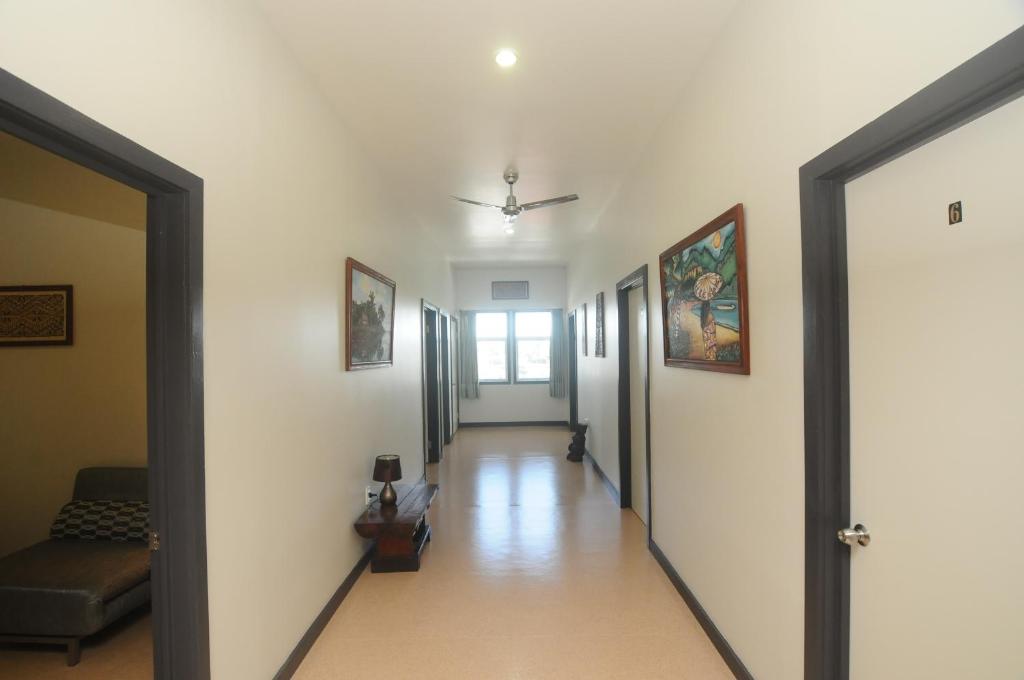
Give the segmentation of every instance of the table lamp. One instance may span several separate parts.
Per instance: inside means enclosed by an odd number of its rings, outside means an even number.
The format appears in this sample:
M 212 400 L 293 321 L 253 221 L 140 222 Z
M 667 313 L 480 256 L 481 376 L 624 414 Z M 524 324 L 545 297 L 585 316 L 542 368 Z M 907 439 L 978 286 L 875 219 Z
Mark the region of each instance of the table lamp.
M 385 454 L 376 457 L 373 480 L 386 483 L 379 495 L 379 499 L 382 506 L 395 506 L 397 499 L 397 494 L 391 482 L 400 480 L 402 476 L 400 460 L 400 456 L 393 454 Z

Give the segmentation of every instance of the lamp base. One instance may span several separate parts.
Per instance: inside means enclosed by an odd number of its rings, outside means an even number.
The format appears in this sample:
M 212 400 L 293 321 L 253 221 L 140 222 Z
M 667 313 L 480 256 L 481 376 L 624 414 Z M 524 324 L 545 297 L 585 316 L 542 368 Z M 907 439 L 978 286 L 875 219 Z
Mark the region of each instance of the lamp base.
M 397 501 L 397 493 L 392 485 L 390 481 L 386 481 L 384 486 L 379 495 L 380 504 L 383 506 L 387 505 L 390 506 L 394 506 Z

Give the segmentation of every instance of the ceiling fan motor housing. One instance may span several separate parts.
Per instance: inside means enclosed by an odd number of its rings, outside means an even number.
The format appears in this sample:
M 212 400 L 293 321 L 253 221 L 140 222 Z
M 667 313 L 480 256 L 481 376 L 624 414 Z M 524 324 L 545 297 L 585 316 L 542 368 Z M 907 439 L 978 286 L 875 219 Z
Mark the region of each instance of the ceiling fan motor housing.
M 513 185 L 518 177 L 518 173 L 513 170 L 507 170 L 504 176 L 506 181 L 509 185 L 509 193 L 506 199 L 506 204 L 502 209 L 502 213 L 507 217 L 515 218 L 520 214 L 521 210 L 517 203 L 517 200 L 513 192 Z

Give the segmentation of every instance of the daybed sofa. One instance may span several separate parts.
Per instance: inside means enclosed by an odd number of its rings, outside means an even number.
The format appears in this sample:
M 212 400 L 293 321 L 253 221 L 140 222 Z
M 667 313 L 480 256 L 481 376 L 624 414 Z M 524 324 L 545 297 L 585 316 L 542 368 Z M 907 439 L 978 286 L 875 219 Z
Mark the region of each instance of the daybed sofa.
M 52 525 L 49 539 L 0 558 L 0 641 L 60 644 L 67 646 L 67 665 L 72 666 L 79 662 L 81 639 L 96 632 L 150 600 L 150 556 L 148 548 L 148 481 L 146 468 L 107 468 L 83 468 L 76 476 L 72 501 L 61 509 Z

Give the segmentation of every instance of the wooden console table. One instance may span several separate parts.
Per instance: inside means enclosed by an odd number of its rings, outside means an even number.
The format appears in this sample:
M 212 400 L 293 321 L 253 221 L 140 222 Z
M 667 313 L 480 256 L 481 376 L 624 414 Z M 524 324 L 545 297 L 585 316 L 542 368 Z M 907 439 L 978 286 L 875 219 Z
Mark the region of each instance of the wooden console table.
M 371 561 L 371 571 L 378 572 L 418 571 L 420 567 L 420 555 L 426 543 L 430 541 L 431 529 L 427 521 L 426 514 L 440 486 L 423 482 L 413 485 L 394 485 L 399 497 L 396 506 L 381 506 L 379 500 L 375 500 L 354 524 L 356 532 L 364 538 L 376 540 Z

